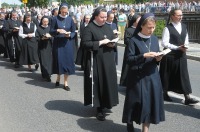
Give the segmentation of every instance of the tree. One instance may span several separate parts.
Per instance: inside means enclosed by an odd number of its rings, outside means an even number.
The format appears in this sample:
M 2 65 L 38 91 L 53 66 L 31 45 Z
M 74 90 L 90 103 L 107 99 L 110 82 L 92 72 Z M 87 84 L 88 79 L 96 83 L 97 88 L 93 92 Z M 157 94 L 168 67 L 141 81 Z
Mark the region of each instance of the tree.
M 47 7 L 49 4 L 49 0 L 27 0 L 27 2 L 26 6 L 31 7 L 35 6 L 34 7 L 40 6 L 38 7 Z M 20 0 L 21 2 L 23 1 L 21 0 Z
M 9 4 L 8 4 L 4 2 L 4 3 L 1 4 L 1 7 L 9 7 Z

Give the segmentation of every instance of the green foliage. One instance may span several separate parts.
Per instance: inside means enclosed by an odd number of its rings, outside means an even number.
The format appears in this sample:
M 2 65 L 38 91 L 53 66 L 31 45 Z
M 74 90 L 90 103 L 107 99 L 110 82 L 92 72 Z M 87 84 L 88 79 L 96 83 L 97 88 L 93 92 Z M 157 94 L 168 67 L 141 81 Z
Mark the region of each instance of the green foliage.
M 155 35 L 159 38 L 161 38 L 162 37 L 162 33 L 165 26 L 165 22 L 166 24 L 165 20 L 157 20 L 156 24 L 156 28 L 154 32 L 154 36 Z
M 136 2 L 136 0 L 115 0 L 115 3 L 119 3 L 132 4 Z
M 4 2 L 4 3 L 1 4 L 1 7 L 9 7 L 9 4 L 8 4 Z

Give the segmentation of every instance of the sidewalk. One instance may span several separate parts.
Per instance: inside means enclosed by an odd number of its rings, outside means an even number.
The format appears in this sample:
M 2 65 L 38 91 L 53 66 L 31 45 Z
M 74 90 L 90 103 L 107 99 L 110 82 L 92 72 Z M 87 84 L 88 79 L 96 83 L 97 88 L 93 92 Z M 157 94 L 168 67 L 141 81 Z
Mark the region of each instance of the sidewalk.
M 188 59 L 199 61 L 200 61 L 200 44 L 199 43 L 195 43 L 191 42 L 189 45 L 188 52 L 187 50 L 187 55 Z M 119 40 L 118 42 L 118 46 L 120 46 L 125 47 L 124 42 L 123 40 Z M 161 45 L 160 47 L 162 48 Z

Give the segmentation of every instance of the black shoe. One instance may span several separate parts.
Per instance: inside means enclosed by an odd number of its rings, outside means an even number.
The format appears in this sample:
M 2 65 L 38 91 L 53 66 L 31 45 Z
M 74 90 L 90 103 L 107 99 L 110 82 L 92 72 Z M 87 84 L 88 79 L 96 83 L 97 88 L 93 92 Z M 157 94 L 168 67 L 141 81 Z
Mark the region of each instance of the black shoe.
M 103 112 L 97 112 L 96 118 L 100 121 L 105 121 L 105 116 Z
M 190 98 L 185 100 L 185 105 L 189 105 L 198 103 L 199 101 L 193 98 Z
M 61 84 L 58 82 L 57 82 L 55 83 L 55 87 L 57 87 Z
M 15 68 L 19 68 L 21 66 L 19 64 L 15 64 L 14 66 Z
M 28 69 L 29 72 L 33 72 L 33 70 L 32 69 Z
M 134 132 L 134 127 L 132 123 L 130 124 L 131 123 L 127 123 L 127 132 Z
M 47 82 L 51 82 L 51 79 L 52 78 L 48 77 L 45 79 Z
M 165 101 L 172 102 L 172 100 L 169 96 L 168 94 L 163 94 L 164 100 Z
M 39 66 L 39 64 L 35 64 L 35 70 L 38 70 Z
M 68 86 L 64 86 L 63 89 L 67 91 L 70 91 L 70 88 Z

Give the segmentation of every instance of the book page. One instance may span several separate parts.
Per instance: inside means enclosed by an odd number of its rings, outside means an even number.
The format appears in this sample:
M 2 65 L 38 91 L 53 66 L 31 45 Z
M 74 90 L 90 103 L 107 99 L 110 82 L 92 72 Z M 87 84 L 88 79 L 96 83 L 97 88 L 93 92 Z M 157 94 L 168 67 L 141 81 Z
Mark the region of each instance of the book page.
M 109 42 L 114 42 L 114 43 L 118 42 L 119 38 L 116 38 L 112 40 Z
M 159 55 L 164 55 L 168 54 L 171 50 L 172 49 L 166 49 L 164 50 L 160 52 L 159 51 Z

